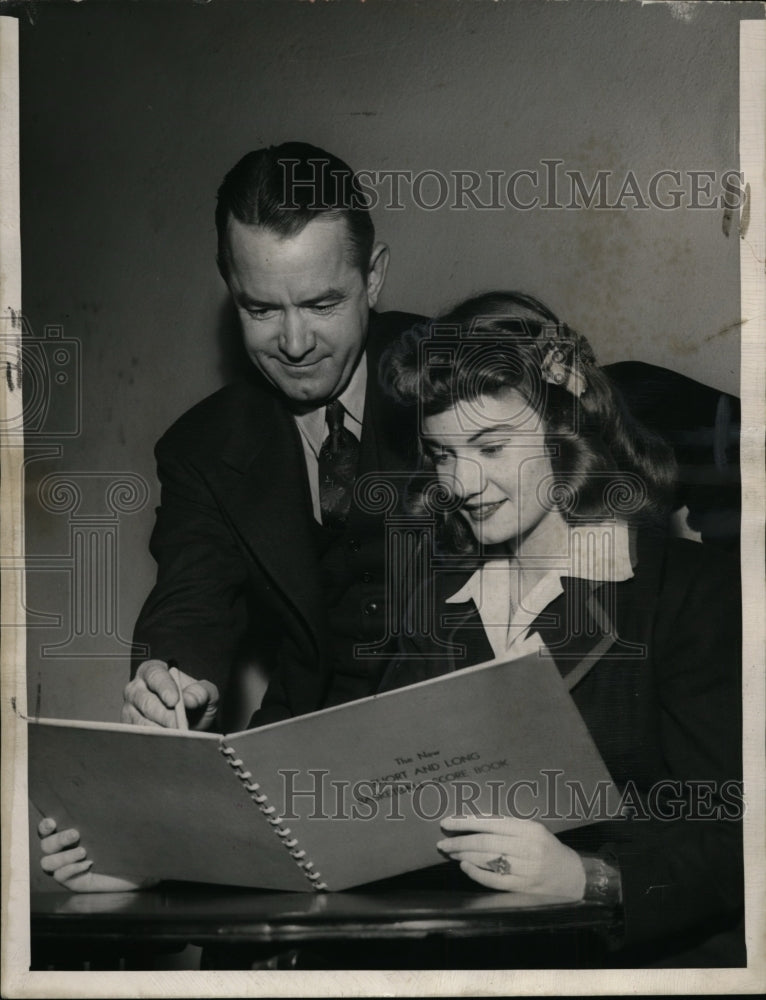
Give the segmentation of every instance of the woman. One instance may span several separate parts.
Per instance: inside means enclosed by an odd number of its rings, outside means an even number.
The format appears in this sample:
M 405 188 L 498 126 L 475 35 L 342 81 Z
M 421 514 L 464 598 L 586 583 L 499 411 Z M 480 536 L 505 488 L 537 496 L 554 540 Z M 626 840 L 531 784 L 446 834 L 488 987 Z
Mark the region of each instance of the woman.
M 687 951 L 711 935 L 736 925 L 742 899 L 742 853 L 737 780 L 740 774 L 739 600 L 737 567 L 703 545 L 664 537 L 662 517 L 675 472 L 668 447 L 633 422 L 584 340 L 565 327 L 539 301 L 515 293 L 496 293 L 472 299 L 428 326 L 409 331 L 383 360 L 380 376 L 400 402 L 421 408 L 422 470 L 412 504 L 423 513 L 433 509 L 438 550 L 433 570 L 416 588 L 412 608 L 435 610 L 430 628 L 410 628 L 381 688 L 397 687 L 487 660 L 533 653 L 552 656 L 616 784 L 623 790 L 626 818 L 594 824 L 555 836 L 537 821 L 503 817 L 447 819 L 439 848 L 470 877 L 490 889 L 622 902 L 624 963 L 643 964 L 664 951 L 689 954 L 680 964 L 737 964 L 741 936 L 712 958 Z M 101 889 L 101 876 L 90 876 L 82 848 L 66 846 L 50 820 L 43 823 L 44 866 L 72 889 Z
M 473 298 L 426 327 L 407 332 L 383 361 L 380 373 L 399 402 L 419 407 L 423 475 L 411 503 L 422 513 L 433 512 L 438 556 L 412 607 L 434 607 L 432 627 L 410 633 L 383 682 L 383 690 L 489 660 L 536 652 L 554 660 L 618 788 L 622 789 L 626 817 L 555 836 L 536 821 L 502 817 L 446 820 L 440 849 L 473 879 L 492 889 L 622 901 L 625 957 L 644 947 L 679 952 L 736 923 L 742 896 L 740 708 L 740 614 L 738 566 L 722 554 L 694 542 L 664 537 L 663 514 L 674 476 L 672 455 L 663 443 L 633 421 L 584 339 L 567 328 L 540 302 L 518 293 L 495 293 Z M 742 956 L 731 948 L 709 961 L 735 964 Z M 687 964 L 704 961 L 699 951 Z

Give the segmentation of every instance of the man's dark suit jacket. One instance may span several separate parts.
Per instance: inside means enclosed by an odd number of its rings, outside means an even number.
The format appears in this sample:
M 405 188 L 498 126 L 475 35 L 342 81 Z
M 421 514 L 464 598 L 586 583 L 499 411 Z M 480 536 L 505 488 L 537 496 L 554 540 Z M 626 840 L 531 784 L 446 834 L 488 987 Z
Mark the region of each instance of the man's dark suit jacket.
M 257 720 L 260 724 L 318 709 L 323 703 L 329 687 L 329 646 L 313 535 L 314 525 L 304 453 L 296 424 L 280 395 L 254 371 L 250 380 L 227 386 L 185 413 L 159 441 L 155 450 L 162 493 L 150 549 L 159 566 L 156 584 L 142 609 L 134 633 L 134 670 L 146 656 L 177 660 L 187 674 L 212 681 L 225 693 L 231 667 L 240 653 L 255 651 L 272 669 L 272 679 Z M 381 352 L 420 317 L 399 312 L 371 313 L 367 348 L 368 375 L 361 448 L 373 427 L 381 472 L 408 472 L 416 466 L 416 413 L 393 404 L 378 385 L 377 372 Z

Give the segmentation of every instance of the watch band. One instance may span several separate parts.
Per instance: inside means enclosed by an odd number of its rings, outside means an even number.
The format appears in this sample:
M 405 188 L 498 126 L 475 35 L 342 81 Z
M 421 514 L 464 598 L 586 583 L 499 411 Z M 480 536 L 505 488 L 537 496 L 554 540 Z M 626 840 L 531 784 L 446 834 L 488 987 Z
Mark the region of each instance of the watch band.
M 613 906 L 622 902 L 622 887 L 620 871 L 616 866 L 608 862 L 600 856 L 581 854 L 581 858 L 586 874 L 586 884 L 583 899 L 589 901 L 597 901 Z

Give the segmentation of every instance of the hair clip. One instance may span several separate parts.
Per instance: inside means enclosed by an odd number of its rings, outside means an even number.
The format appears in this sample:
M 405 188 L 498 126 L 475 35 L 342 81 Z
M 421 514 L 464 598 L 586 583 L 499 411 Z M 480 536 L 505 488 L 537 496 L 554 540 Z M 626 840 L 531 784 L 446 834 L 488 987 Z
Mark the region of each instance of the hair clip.
M 546 352 L 541 365 L 541 374 L 544 381 L 560 386 L 578 398 L 587 390 L 587 384 L 585 378 L 574 362 L 575 357 L 574 342 L 570 340 L 564 341 L 550 340 L 546 345 Z

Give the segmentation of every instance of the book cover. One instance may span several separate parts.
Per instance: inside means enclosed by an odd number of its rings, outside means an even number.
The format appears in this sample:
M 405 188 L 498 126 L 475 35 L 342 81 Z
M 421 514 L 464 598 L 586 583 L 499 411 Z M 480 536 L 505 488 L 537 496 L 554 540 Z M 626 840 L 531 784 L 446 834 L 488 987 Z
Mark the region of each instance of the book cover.
M 436 846 L 441 818 L 454 814 L 495 813 L 538 819 L 554 831 L 602 818 L 617 805 L 619 795 L 553 662 L 532 656 L 474 667 L 408 687 L 242 733 L 222 736 L 119 725 L 31 721 L 29 736 L 30 797 L 41 812 L 54 817 L 60 827 L 75 826 L 97 870 L 107 874 L 157 877 L 286 890 L 344 889 L 442 862 Z

